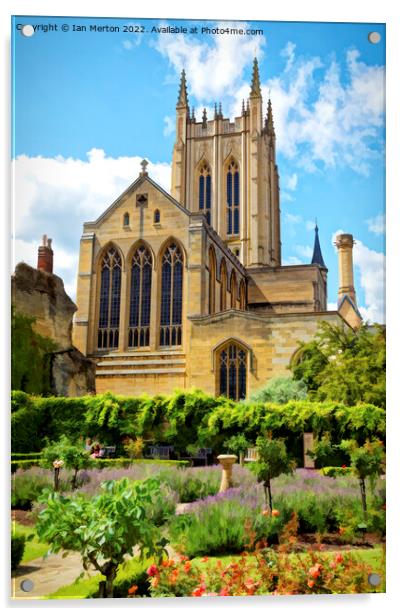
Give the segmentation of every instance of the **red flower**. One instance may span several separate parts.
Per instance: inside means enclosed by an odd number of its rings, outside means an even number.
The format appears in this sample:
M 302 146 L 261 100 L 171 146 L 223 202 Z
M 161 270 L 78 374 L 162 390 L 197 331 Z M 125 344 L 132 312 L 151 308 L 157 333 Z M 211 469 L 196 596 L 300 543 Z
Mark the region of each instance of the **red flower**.
M 319 577 L 320 573 L 321 573 L 322 565 L 318 563 L 317 562 L 314 566 L 309 569 L 308 574 L 315 579 Z
M 229 596 L 229 593 L 227 588 L 226 587 L 224 588 L 220 591 L 219 596 Z
M 147 574 L 152 577 L 158 575 L 159 571 L 157 566 L 154 564 L 152 564 L 147 570 Z
M 186 561 L 184 565 L 184 568 L 185 572 L 189 572 L 191 569 L 191 563 L 190 561 Z
M 203 596 L 205 592 L 206 588 L 205 584 L 201 583 L 198 587 L 196 587 L 192 593 L 192 596 Z
M 335 557 L 335 562 L 338 563 L 342 563 L 344 559 L 343 555 L 341 553 L 337 553 Z
M 280 513 L 277 509 L 273 509 L 272 511 L 272 515 L 273 517 L 277 517 L 281 514 Z
M 307 585 L 310 587 L 308 588 L 313 588 L 315 584 L 315 581 L 313 580 L 309 580 L 307 583 Z
M 342 469 L 346 469 L 346 465 L 344 463 L 342 466 Z
M 136 585 L 131 586 L 128 590 L 128 594 L 131 595 L 135 594 L 136 590 L 137 592 L 138 586 Z

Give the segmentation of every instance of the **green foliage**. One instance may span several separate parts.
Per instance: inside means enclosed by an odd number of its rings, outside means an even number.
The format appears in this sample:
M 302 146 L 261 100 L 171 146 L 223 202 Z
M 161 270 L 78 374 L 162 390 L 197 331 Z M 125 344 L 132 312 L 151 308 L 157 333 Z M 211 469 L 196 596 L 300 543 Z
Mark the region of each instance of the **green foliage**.
M 250 400 L 254 402 L 271 402 L 280 404 L 284 404 L 292 400 L 304 400 L 307 396 L 307 386 L 303 380 L 296 380 L 291 377 L 279 376 L 268 380 L 267 382 L 262 388 L 251 395 Z
M 239 453 L 246 453 L 247 449 L 252 446 L 252 442 L 246 439 L 246 437 L 242 434 L 236 434 L 227 439 L 224 443 L 225 451 L 231 453 L 235 455 L 239 455 Z
M 343 440 L 339 447 L 349 455 L 352 472 L 360 479 L 365 479 L 369 477 L 377 477 L 383 472 L 384 460 L 385 454 L 383 444 L 380 440 L 366 441 L 363 446 L 359 447 L 357 442 L 353 440 Z
M 269 435 L 268 437 L 258 437 L 256 442 L 257 448 L 257 461 L 251 463 L 250 467 L 252 472 L 256 475 L 257 481 L 263 483 L 264 487 L 267 505 L 268 503 L 272 514 L 272 504 L 271 483 L 272 479 L 282 474 L 292 474 L 296 466 L 295 462 L 289 458 L 286 448 L 285 443 L 280 439 L 273 440 Z
M 273 438 L 284 438 L 290 454 L 302 464 L 302 432 L 313 432 L 315 438 L 319 439 L 327 432 L 333 444 L 339 444 L 342 439 L 354 438 L 362 445 L 367 438 L 385 438 L 385 411 L 366 402 L 354 407 L 335 402 L 314 402 L 310 400 L 291 401 L 284 405 L 254 402 L 235 402 L 222 397 L 216 398 L 197 391 L 187 391 L 168 396 L 126 398 L 122 396 L 113 396 L 113 427 L 99 412 L 105 398 L 110 400 L 110 395 L 88 396 L 77 398 L 47 398 L 31 397 L 12 413 L 12 452 L 25 452 L 42 449 L 45 445 L 45 438 L 55 442 L 64 434 L 73 441 L 86 436 L 96 437 L 103 444 L 119 445 L 125 437 L 150 439 L 160 443 L 173 445 L 178 456 L 185 455 L 189 445 L 196 447 L 211 447 L 217 455 L 225 450 L 227 441 L 232 437 L 242 435 L 247 442 L 254 443 L 258 437 L 272 431 Z M 325 465 L 337 465 L 339 461 L 327 460 Z M 13 405 L 17 406 L 18 395 L 13 393 Z
M 11 538 L 11 567 L 12 571 L 16 570 L 18 566 L 22 560 L 24 552 L 26 539 L 25 535 L 21 534 L 13 534 Z
M 345 466 L 337 467 L 331 466 L 323 467 L 320 469 L 320 473 L 324 476 L 333 478 L 345 476 L 349 476 L 353 473 L 351 468 L 344 465 Z
M 385 408 L 386 397 L 385 384 L 385 371 L 386 351 L 385 332 L 384 328 L 378 325 L 370 327 L 364 323 L 356 333 L 339 325 L 322 322 L 319 330 L 314 339 L 307 343 L 302 343 L 296 353 L 291 366 L 294 378 L 303 380 L 307 386 L 310 398 L 318 401 L 335 400 L 351 406 L 361 403 L 373 404 L 381 408 Z
M 268 538 L 271 542 L 278 539 L 278 534 L 283 524 L 283 520 L 276 518 L 270 518 L 257 514 L 246 505 L 236 500 L 223 500 L 203 507 L 199 512 L 179 515 L 172 518 L 169 528 L 169 536 L 174 547 L 191 558 L 204 555 L 234 554 L 242 552 L 249 543 Z
M 140 558 L 162 555 L 166 541 L 150 516 L 147 508 L 159 494 L 159 483 L 152 479 L 130 485 L 126 478 L 119 481 L 104 482 L 102 493 L 89 500 L 80 495 L 70 498 L 66 498 L 56 493 L 46 493 L 39 501 L 47 506 L 39 514 L 36 526 L 38 537 L 51 545 L 52 552 L 57 553 L 61 551 L 75 550 L 81 553 L 84 571 L 92 564 L 106 579 L 105 584 L 100 584 L 100 596 L 113 597 L 113 582 L 126 554 L 133 555 L 135 545 L 140 549 Z
M 34 394 L 46 394 L 50 392 L 51 388 L 51 353 L 56 349 L 56 345 L 53 340 L 39 335 L 33 330 L 33 326 L 35 319 L 19 313 L 12 307 L 11 328 L 11 344 L 12 348 L 11 367 L 11 377 L 12 389 L 20 390 Z

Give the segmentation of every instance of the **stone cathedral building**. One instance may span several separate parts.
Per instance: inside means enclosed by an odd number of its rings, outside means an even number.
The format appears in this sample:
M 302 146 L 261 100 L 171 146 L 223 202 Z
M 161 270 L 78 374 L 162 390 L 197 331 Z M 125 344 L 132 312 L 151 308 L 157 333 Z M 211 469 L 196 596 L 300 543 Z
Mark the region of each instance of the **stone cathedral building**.
M 340 277 L 338 311 L 327 311 L 327 269 L 323 260 L 316 227 L 313 258 L 311 264 L 283 266 L 281 261 L 280 201 L 279 176 L 276 160 L 276 141 L 271 100 L 265 114 L 263 110 L 258 64 L 255 59 L 249 98 L 233 122 L 223 116 L 221 106 L 215 106 L 214 118 L 208 118 L 205 109 L 200 122 L 190 111 L 184 70 L 182 74 L 176 110 L 176 137 L 173 153 L 170 195 L 149 176 L 145 160 L 137 178 L 96 221 L 85 223 L 80 248 L 74 343 L 86 356 L 96 361 L 96 388 L 99 393 L 107 391 L 128 395 L 170 393 L 176 388 L 199 388 L 210 394 L 223 394 L 236 399 L 246 398 L 273 376 L 285 374 L 299 341 L 306 341 L 313 336 L 322 320 L 357 328 L 361 322 L 354 291 L 352 258 L 353 238 L 347 234 L 337 237 Z

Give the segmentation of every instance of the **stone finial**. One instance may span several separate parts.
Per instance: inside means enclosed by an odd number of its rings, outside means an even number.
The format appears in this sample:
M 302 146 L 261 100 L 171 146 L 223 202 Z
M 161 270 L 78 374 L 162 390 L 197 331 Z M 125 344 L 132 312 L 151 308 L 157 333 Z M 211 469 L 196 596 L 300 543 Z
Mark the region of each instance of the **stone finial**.
M 253 69 L 251 88 L 250 97 L 261 97 L 261 93 L 260 80 L 259 74 L 258 61 L 256 57 L 254 58 Z
M 146 159 L 143 159 L 140 164 L 142 169 L 141 173 L 140 171 L 140 176 L 148 176 L 147 167 L 149 163 Z
M 224 118 L 223 117 L 222 108 L 222 104 L 220 101 L 219 106 L 218 114 L 220 119 Z
M 176 108 L 184 108 L 182 107 L 188 108 L 188 97 L 187 93 L 186 76 L 185 71 L 183 68 L 181 75 L 179 94 L 177 103 Z
M 195 110 L 193 106 L 192 108 L 191 121 L 194 122 L 196 121 L 195 114 Z
M 206 128 L 207 126 L 207 113 L 206 108 L 203 109 L 202 120 L 202 128 Z
M 275 136 L 275 132 L 273 118 L 271 99 L 270 98 L 268 99 L 267 114 L 265 122 L 265 126 L 268 134 L 272 136 Z
M 214 103 L 214 119 L 216 120 L 218 117 L 217 103 Z
M 242 109 L 241 111 L 242 115 L 245 115 L 245 103 L 243 98 L 242 103 Z

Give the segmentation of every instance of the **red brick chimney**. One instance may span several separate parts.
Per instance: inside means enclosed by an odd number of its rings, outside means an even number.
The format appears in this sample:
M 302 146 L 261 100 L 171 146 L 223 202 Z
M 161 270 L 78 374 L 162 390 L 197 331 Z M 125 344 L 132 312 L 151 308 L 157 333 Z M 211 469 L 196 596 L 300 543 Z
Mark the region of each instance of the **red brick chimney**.
M 44 235 L 42 239 L 42 245 L 39 246 L 38 251 L 38 256 L 37 269 L 44 271 L 48 273 L 53 273 L 53 251 L 51 247 L 52 240 L 47 238 L 47 235 Z

